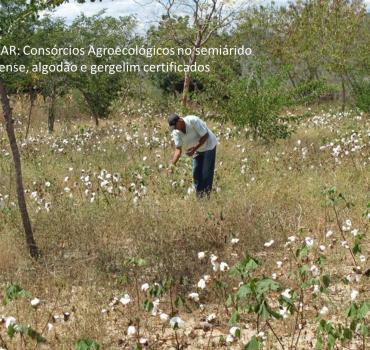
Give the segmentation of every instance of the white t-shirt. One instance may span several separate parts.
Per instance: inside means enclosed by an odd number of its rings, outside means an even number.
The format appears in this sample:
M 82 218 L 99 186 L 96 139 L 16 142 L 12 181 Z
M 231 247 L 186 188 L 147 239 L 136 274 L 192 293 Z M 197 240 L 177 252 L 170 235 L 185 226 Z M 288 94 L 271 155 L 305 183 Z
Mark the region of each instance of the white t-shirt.
M 204 121 L 198 117 L 193 115 L 189 115 L 183 118 L 186 126 L 186 133 L 176 129 L 172 131 L 172 137 L 176 147 L 181 147 L 186 150 L 197 145 L 199 143 L 199 139 L 203 136 L 208 132 L 209 135 L 206 141 L 202 146 L 198 148 L 197 152 L 202 152 L 206 151 L 211 150 L 217 145 L 217 141 L 216 137 L 208 127 Z

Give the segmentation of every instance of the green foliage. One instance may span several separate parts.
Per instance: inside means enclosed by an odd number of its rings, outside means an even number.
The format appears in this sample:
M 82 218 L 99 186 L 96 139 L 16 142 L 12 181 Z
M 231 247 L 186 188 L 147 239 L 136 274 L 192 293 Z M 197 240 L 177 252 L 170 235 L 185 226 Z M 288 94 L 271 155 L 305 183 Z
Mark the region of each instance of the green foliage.
M 255 336 L 253 336 L 251 340 L 248 342 L 244 348 L 244 350 L 258 350 L 262 349 L 263 345 L 262 341 L 261 341 Z
M 361 83 L 356 85 L 354 89 L 354 93 L 355 105 L 361 110 L 366 113 L 370 113 L 370 81 L 365 81 Z
M 18 285 L 14 284 L 12 284 L 6 288 L 5 295 L 3 300 L 3 304 L 6 305 L 12 301 L 20 297 L 31 297 L 31 293 Z
M 284 95 L 281 91 L 282 87 L 282 82 L 281 78 L 275 76 L 269 77 L 263 77 L 261 73 L 261 68 L 259 68 L 256 73 L 245 77 L 238 81 L 233 83 L 230 88 L 230 98 L 227 105 L 224 118 L 229 119 L 235 124 L 239 126 L 249 126 L 255 138 L 259 137 L 267 141 L 274 140 L 281 138 L 286 138 L 290 135 L 290 131 L 287 125 L 281 121 L 279 114 L 280 113 L 285 101 Z
M 303 80 L 299 81 L 296 87 L 291 90 L 287 96 L 288 104 L 295 105 L 306 104 L 316 102 L 322 96 L 329 93 L 333 92 L 331 88 L 327 84 L 325 80 L 321 79 L 322 80 Z
M 75 350 L 99 350 L 100 348 L 100 344 L 93 340 L 86 338 L 85 338 L 77 341 L 75 345 Z

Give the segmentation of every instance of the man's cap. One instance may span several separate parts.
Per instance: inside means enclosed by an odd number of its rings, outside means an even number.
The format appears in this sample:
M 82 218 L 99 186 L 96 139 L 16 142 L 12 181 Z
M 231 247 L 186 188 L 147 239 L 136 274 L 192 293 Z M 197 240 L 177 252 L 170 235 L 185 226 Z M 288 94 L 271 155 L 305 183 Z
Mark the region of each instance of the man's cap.
M 170 114 L 168 118 L 168 123 L 171 131 L 175 129 L 175 125 L 176 123 L 180 118 L 180 116 L 176 114 Z

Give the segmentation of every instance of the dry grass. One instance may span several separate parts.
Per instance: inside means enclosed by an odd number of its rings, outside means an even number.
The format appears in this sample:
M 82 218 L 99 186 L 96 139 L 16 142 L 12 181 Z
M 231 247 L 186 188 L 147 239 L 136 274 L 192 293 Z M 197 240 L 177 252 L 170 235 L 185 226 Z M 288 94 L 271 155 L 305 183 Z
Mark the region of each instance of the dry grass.
M 343 220 L 350 216 L 355 226 L 366 232 L 369 226 L 360 218 L 369 200 L 369 122 L 365 115 L 360 121 L 351 116 L 338 120 L 329 120 L 329 126 L 317 128 L 309 121 L 303 122 L 291 139 L 267 145 L 251 141 L 234 129 L 229 137 L 225 126 L 212 125 L 219 135 L 215 191 L 210 201 L 196 201 L 193 195 L 187 196 L 187 188 L 191 186 L 191 163 L 183 158 L 176 173 L 170 178 L 159 165 L 166 165 L 171 155 L 172 149 L 163 119 L 152 118 L 123 120 L 119 117 L 103 124 L 100 130 L 86 129 L 87 120 L 72 122 L 67 130 L 58 122 L 56 135 L 50 136 L 45 132 L 45 123 L 36 117 L 31 135 L 34 139 L 22 148 L 25 188 L 35 191 L 51 205 L 50 212 L 36 209 L 40 206 L 29 198 L 29 207 L 36 238 L 43 254 L 38 264 L 29 260 L 25 248 L 17 210 L 10 203 L 15 201 L 10 157 L 6 155 L 7 148 L 4 130 L 0 130 L 0 194 L 9 196 L 6 207 L 0 214 L 0 283 L 4 287 L 11 282 L 19 284 L 47 303 L 43 315 L 38 316 L 45 322 L 49 315 L 67 310 L 72 313 L 72 322 L 65 322 L 47 335 L 50 349 L 71 349 L 76 340 L 83 336 L 97 339 L 108 349 L 126 346 L 124 330 L 130 320 L 135 318 L 135 308 L 109 324 L 114 330 L 102 327 L 103 319 L 101 309 L 114 296 L 125 291 L 135 294 L 132 272 L 125 263 L 129 257 L 140 257 L 147 260 L 148 266 L 140 270 L 139 283 L 159 281 L 166 276 L 189 281 L 176 287 L 180 292 L 190 291 L 201 275 L 209 271 L 208 264 L 200 263 L 197 258 L 198 251 L 214 252 L 223 260 L 235 262 L 246 253 L 263 257 L 267 273 L 274 271 L 275 261 L 285 256 L 283 245 L 287 238 L 301 229 L 303 233 L 325 241 L 325 231 L 336 226 L 333 214 L 323 207 L 324 199 L 320 192 L 327 186 L 335 186 L 356 204 L 351 211 L 345 209 L 340 213 Z M 322 144 L 345 136 L 350 129 L 362 132 L 362 150 L 341 158 L 341 164 L 336 163 L 329 150 L 319 150 Z M 121 173 L 120 183 L 127 188 L 123 195 L 112 195 L 101 190 L 96 176 L 104 168 L 110 173 Z M 91 204 L 86 198 L 84 185 L 80 178 L 88 174 L 92 180 L 91 191 L 97 192 L 97 199 Z M 8 307 L 0 312 L 9 315 L 13 312 L 19 314 L 17 318 L 32 321 L 25 304 L 18 304 L 18 311 Z M 130 183 L 135 183 L 138 190 L 142 182 L 149 193 L 139 195 L 138 206 L 133 203 L 134 193 L 129 191 Z M 349 263 L 348 257 L 334 249 L 330 257 L 332 266 Z M 270 239 L 276 240 L 276 249 L 264 253 L 262 244 Z M 237 236 L 241 241 L 233 251 L 238 257 L 230 255 L 230 240 Z M 24 109 L 18 107 L 20 118 L 24 123 Z M 144 144 L 153 136 L 160 140 Z M 307 147 L 307 156 L 302 159 L 302 150 Z M 74 198 L 63 190 L 68 186 Z M 25 345 L 13 342 L 14 349 Z M 88 131 L 88 136 L 80 132 L 81 127 Z M 145 327 L 157 328 L 151 321 Z M 19 138 L 24 128 L 18 125 Z M 245 173 L 241 173 L 242 164 L 246 164 Z M 368 248 L 368 238 L 363 245 Z M 50 182 L 50 187 L 45 186 L 46 181 Z M 127 135 L 133 138 L 128 142 Z

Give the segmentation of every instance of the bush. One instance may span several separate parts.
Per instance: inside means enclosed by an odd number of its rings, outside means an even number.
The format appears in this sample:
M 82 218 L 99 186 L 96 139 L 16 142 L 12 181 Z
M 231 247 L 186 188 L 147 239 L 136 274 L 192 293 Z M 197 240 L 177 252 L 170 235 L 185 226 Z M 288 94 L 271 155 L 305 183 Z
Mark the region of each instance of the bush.
M 230 90 L 230 98 L 225 113 L 225 119 L 229 119 L 235 124 L 241 126 L 248 125 L 252 130 L 254 138 L 259 137 L 267 141 L 274 140 L 280 138 L 287 138 L 290 134 L 287 124 L 283 123 L 279 115 L 285 101 L 284 95 L 281 88 L 281 79 L 277 77 L 272 77 L 263 79 L 258 72 L 254 77 L 245 77 L 239 81 L 231 85 Z
M 312 103 L 321 101 L 321 99 L 326 100 L 334 99 L 335 92 L 333 88 L 327 84 L 324 80 L 303 80 L 298 82 L 297 86 L 293 89 L 291 91 L 287 97 L 287 105 L 299 105 Z
M 370 112 L 370 81 L 366 81 L 364 82 L 356 85 L 354 89 L 354 91 L 355 105 L 361 110 L 367 113 Z

